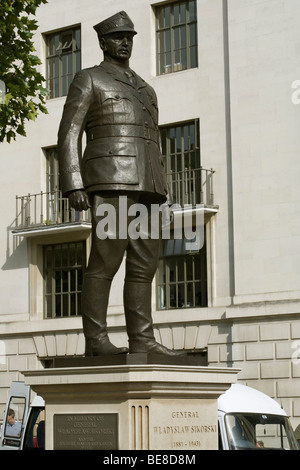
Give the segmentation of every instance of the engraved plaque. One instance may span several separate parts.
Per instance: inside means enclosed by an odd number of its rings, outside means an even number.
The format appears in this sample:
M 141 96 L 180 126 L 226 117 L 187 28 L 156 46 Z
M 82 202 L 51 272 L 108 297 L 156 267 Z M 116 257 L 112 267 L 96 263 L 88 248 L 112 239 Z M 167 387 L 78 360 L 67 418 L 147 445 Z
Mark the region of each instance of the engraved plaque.
M 218 450 L 217 399 L 203 399 L 199 400 L 164 400 L 166 401 L 158 400 L 151 404 L 151 408 L 152 418 L 151 422 L 152 426 L 150 429 L 151 449 L 180 450 L 184 451 L 193 449 L 198 450 L 203 450 L 207 449 L 214 450 Z
M 113 414 L 60 414 L 54 415 L 54 450 L 118 450 L 118 414 Z

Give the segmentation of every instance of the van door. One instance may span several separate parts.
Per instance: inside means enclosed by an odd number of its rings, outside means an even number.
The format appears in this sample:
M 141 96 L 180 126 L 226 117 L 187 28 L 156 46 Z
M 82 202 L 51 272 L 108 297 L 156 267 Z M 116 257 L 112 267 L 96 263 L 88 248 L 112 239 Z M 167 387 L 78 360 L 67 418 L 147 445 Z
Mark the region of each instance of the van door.
M 22 450 L 45 450 L 45 407 L 44 400 L 40 397 L 36 397 L 31 405 L 27 421 L 25 425 L 24 437 L 22 443 Z
M 228 446 L 227 436 L 225 428 L 224 417 L 224 413 L 220 411 L 218 411 L 218 422 L 219 442 L 219 450 L 228 450 L 229 447 Z
M 3 425 L 2 423 L 1 434 L 2 438 L 1 443 L 1 450 L 19 450 L 21 447 L 23 436 L 25 429 L 25 424 L 27 419 L 30 403 L 30 386 L 26 385 L 22 382 L 12 382 L 5 411 Z

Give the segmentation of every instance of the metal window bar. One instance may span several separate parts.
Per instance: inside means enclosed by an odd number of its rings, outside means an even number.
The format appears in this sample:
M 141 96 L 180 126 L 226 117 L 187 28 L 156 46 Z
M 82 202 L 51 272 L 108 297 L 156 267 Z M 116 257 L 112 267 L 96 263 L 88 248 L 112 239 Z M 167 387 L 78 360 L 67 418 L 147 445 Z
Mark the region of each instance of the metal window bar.
M 53 191 L 49 192 L 42 192 L 34 194 L 29 194 L 25 196 L 16 196 L 16 228 L 29 228 L 47 225 L 55 225 L 79 222 L 91 222 L 90 211 L 85 211 L 79 212 L 69 206 L 69 202 L 68 198 L 63 198 L 61 191 Z
M 67 80 L 71 81 L 75 74 L 81 67 L 81 48 L 80 27 L 67 30 L 63 30 L 57 33 L 46 35 L 47 55 L 46 59 L 47 63 L 47 85 L 51 92 L 49 98 L 54 98 L 66 95 L 68 86 L 66 87 Z M 71 63 L 69 63 L 68 70 L 63 70 L 63 61 L 65 56 L 70 56 Z M 54 49 L 55 46 L 50 47 L 51 41 L 56 37 L 58 41 L 58 46 Z M 52 75 L 50 72 L 51 67 L 55 67 L 55 71 L 52 70 Z M 55 60 L 58 60 L 55 66 L 53 65 Z M 80 54 L 80 59 L 76 58 L 78 54 Z
M 206 169 L 201 167 L 194 169 L 186 169 L 182 171 L 168 173 L 167 178 L 172 202 L 178 204 L 182 207 L 187 204 L 194 206 L 197 204 L 203 204 L 207 206 L 214 206 L 213 179 L 213 174 L 216 172 L 212 169 Z
M 86 263 L 86 258 L 85 253 L 86 247 L 85 242 L 76 242 L 54 245 L 44 246 L 44 314 L 45 318 L 51 318 L 77 316 L 81 314 L 80 301 L 82 286 L 82 278 Z M 67 255 L 68 261 L 65 263 L 62 262 L 62 249 L 67 250 Z M 77 258 L 75 264 L 70 261 L 71 254 Z M 51 263 L 45 261 L 51 257 Z M 75 276 L 73 282 L 71 280 L 71 275 Z M 57 263 L 56 261 L 59 257 L 61 262 Z M 81 252 L 80 261 L 77 257 Z
M 157 18 L 157 28 L 156 32 L 157 40 L 157 66 L 158 74 L 163 74 L 182 70 L 197 66 L 198 61 L 197 57 L 195 64 L 192 64 L 191 55 L 191 27 L 197 24 L 196 2 L 192 0 L 181 2 L 176 2 L 176 3 L 158 7 L 156 12 Z M 185 10 L 184 19 L 179 19 L 180 13 L 175 23 L 175 8 L 181 9 L 182 6 Z M 184 37 L 185 37 L 183 46 L 179 37 L 175 40 L 176 33 L 175 30 L 180 30 L 181 28 L 185 29 Z M 164 21 L 164 25 L 160 24 L 159 16 L 164 14 L 168 9 L 169 21 Z M 176 51 L 181 57 L 180 62 L 176 62 Z M 182 54 L 185 55 L 185 60 L 182 60 Z M 167 49 L 168 42 L 171 50 Z M 195 38 L 197 44 L 197 35 Z
M 187 262 L 191 255 L 179 255 L 173 258 L 170 265 L 170 258 L 166 257 L 160 265 L 160 270 L 163 270 L 163 277 L 166 282 L 158 282 L 157 286 L 158 290 L 158 309 L 184 308 L 201 307 L 207 306 L 207 282 L 206 259 L 206 247 L 197 254 L 192 256 L 191 262 L 191 270 L 188 277 Z M 179 263 L 183 263 L 183 278 L 179 276 Z M 198 276 L 196 273 L 196 263 L 198 266 Z

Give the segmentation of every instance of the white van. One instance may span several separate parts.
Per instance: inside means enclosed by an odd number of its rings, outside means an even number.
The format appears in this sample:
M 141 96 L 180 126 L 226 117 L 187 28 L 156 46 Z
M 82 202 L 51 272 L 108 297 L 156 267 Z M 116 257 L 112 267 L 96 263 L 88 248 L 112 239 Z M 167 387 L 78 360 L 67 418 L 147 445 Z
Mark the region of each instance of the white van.
M 277 402 L 261 392 L 246 386 L 238 384 L 233 384 L 230 389 L 218 398 L 219 450 L 243 450 L 284 449 L 299 450 L 297 441 L 287 415 Z M 37 395 L 30 405 L 30 387 L 21 382 L 12 382 L 6 407 L 2 430 L 2 438 L 0 446 L 0 450 L 45 450 L 45 404 L 43 399 Z M 11 409 L 15 413 L 14 420 L 17 424 L 6 422 Z
M 299 450 L 298 444 L 288 417 L 286 413 L 277 402 L 265 394 L 247 386 L 240 384 L 233 384 L 230 389 L 220 396 L 218 400 L 219 445 L 219 449 L 228 450 L 261 450 L 265 449 L 274 450 Z
M 8 400 L 6 406 L 3 423 L 1 429 L 1 439 L 0 450 L 29 450 L 33 449 L 40 450 L 45 450 L 45 402 L 40 396 L 36 396 L 30 404 L 30 396 L 31 392 L 30 387 L 21 382 L 12 382 L 10 388 Z

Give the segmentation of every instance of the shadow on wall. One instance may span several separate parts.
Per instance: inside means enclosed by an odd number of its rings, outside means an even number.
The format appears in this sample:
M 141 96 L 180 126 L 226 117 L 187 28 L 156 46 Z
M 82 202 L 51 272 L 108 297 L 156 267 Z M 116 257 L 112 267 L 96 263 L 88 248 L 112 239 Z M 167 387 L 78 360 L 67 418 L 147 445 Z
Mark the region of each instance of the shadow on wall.
M 20 236 L 14 235 L 11 233 L 15 226 L 15 220 L 11 225 L 7 227 L 6 257 L 6 260 L 0 269 L 5 270 L 11 270 L 15 269 L 28 268 L 29 266 L 27 248 L 27 242 L 26 238 Z
M 218 325 L 218 334 L 220 338 L 223 338 L 221 342 L 225 343 L 225 349 L 226 359 L 222 357 L 223 361 L 225 359 L 227 368 L 228 367 L 232 367 L 234 366 L 233 361 L 232 340 L 232 324 L 231 322 L 227 322 L 224 324 Z M 224 320 L 226 318 L 226 314 L 224 314 L 223 316 Z

